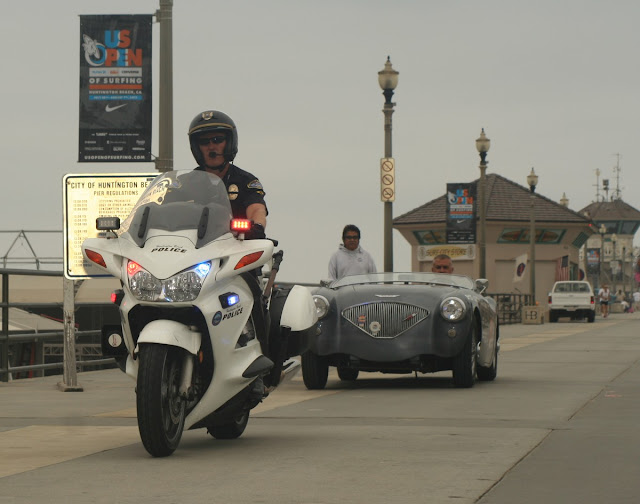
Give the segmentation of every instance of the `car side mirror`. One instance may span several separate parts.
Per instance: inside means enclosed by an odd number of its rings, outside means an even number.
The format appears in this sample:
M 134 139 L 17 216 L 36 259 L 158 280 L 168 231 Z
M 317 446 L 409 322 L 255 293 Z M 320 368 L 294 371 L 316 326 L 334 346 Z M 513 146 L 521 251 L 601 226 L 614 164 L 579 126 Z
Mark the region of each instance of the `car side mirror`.
M 488 279 L 476 279 L 475 282 L 475 290 L 480 294 L 484 295 L 484 294 L 488 288 L 489 283 Z

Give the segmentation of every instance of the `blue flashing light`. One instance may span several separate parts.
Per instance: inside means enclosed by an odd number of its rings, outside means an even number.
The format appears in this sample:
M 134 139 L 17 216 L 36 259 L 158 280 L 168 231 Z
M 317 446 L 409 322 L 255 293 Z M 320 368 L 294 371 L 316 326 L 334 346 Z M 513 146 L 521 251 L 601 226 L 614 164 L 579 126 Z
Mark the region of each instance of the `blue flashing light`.
M 220 295 L 219 298 L 222 308 L 226 309 L 235 305 L 239 303 L 240 299 L 239 295 L 235 293 L 231 292 L 227 292 L 227 293 Z
M 203 278 L 207 276 L 210 271 L 211 267 L 211 263 L 209 262 L 203 262 L 205 263 L 201 263 L 195 267 L 195 270 L 200 277 Z

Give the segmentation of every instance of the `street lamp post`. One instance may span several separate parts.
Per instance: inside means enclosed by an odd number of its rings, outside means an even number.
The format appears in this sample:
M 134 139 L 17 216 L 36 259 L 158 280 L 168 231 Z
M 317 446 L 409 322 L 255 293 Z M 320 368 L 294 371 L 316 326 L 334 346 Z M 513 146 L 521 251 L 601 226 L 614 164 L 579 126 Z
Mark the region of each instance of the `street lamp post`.
M 621 277 L 622 289 L 623 295 L 626 291 L 626 279 L 625 275 L 626 261 L 626 248 L 624 245 L 622 248 L 622 264 Z
M 604 236 L 606 233 L 606 226 L 602 223 L 598 229 L 598 233 L 600 234 L 601 238 L 600 247 L 599 268 L 598 279 L 599 283 L 598 287 L 601 287 L 603 283 L 602 280 L 604 260 Z
M 535 305 L 536 301 L 535 278 L 535 260 L 536 262 L 535 253 L 535 190 L 538 183 L 538 177 L 535 173 L 534 169 L 532 167 L 531 172 L 527 177 L 527 182 L 530 189 L 531 206 L 530 215 L 530 230 L 529 234 L 530 242 L 530 258 L 531 262 L 530 279 L 530 292 L 532 299 L 532 305 Z
M 384 115 L 385 149 L 385 158 L 392 158 L 392 116 L 395 104 L 392 100 L 394 90 L 397 86 L 399 72 L 393 69 L 391 64 L 390 57 L 388 57 L 383 70 L 378 72 L 378 81 L 383 93 L 385 100 L 383 111 Z M 392 214 L 392 201 L 386 200 L 384 203 L 384 272 L 393 272 Z
M 612 286 L 613 294 L 615 295 L 617 291 L 616 288 L 617 265 L 616 260 L 616 246 L 617 236 L 615 233 L 611 235 L 612 247 L 613 248 L 612 253 L 613 255 L 611 264 L 612 268 Z
M 485 202 L 486 198 L 486 170 L 487 164 L 486 157 L 490 147 L 490 139 L 486 137 L 484 129 L 482 127 L 481 135 L 476 141 L 476 147 L 479 153 L 481 161 L 479 166 L 480 170 L 480 185 L 478 193 L 478 206 L 480 226 L 480 230 L 478 238 L 479 248 L 479 278 L 486 278 L 486 206 Z
M 159 154 L 155 161 L 155 166 L 158 171 L 165 172 L 173 170 L 174 159 L 173 142 L 173 70 L 172 47 L 172 14 L 173 0 L 160 0 L 160 8 L 156 13 L 157 19 L 160 25 L 160 68 L 159 83 Z

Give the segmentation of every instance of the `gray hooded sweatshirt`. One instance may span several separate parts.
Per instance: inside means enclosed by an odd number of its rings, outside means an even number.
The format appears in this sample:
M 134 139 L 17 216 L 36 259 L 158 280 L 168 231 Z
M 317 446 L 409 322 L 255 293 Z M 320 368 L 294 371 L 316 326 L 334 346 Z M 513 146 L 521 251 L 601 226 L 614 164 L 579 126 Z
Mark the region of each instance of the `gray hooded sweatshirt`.
M 332 281 L 346 276 L 359 274 L 374 273 L 377 271 L 373 258 L 368 252 L 360 247 L 352 251 L 347 249 L 344 244 L 340 244 L 339 248 L 332 256 L 329 263 L 328 271 L 329 279 Z

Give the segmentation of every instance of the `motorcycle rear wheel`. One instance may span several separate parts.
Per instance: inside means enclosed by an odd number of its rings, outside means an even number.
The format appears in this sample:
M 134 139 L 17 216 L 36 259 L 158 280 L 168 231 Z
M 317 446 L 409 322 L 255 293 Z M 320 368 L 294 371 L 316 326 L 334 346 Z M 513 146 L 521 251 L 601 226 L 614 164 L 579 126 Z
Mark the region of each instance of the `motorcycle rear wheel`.
M 176 347 L 154 344 L 147 344 L 140 347 L 138 376 L 137 377 L 137 414 L 139 431 L 144 446 L 148 453 L 155 457 L 164 457 L 172 454 L 178 446 L 184 429 L 186 402 L 179 396 L 179 387 L 182 373 L 184 350 Z
M 247 425 L 249 419 L 250 411 L 246 411 L 241 414 L 229 422 L 221 425 L 208 427 L 208 431 L 210 435 L 217 439 L 235 439 L 241 436 Z

